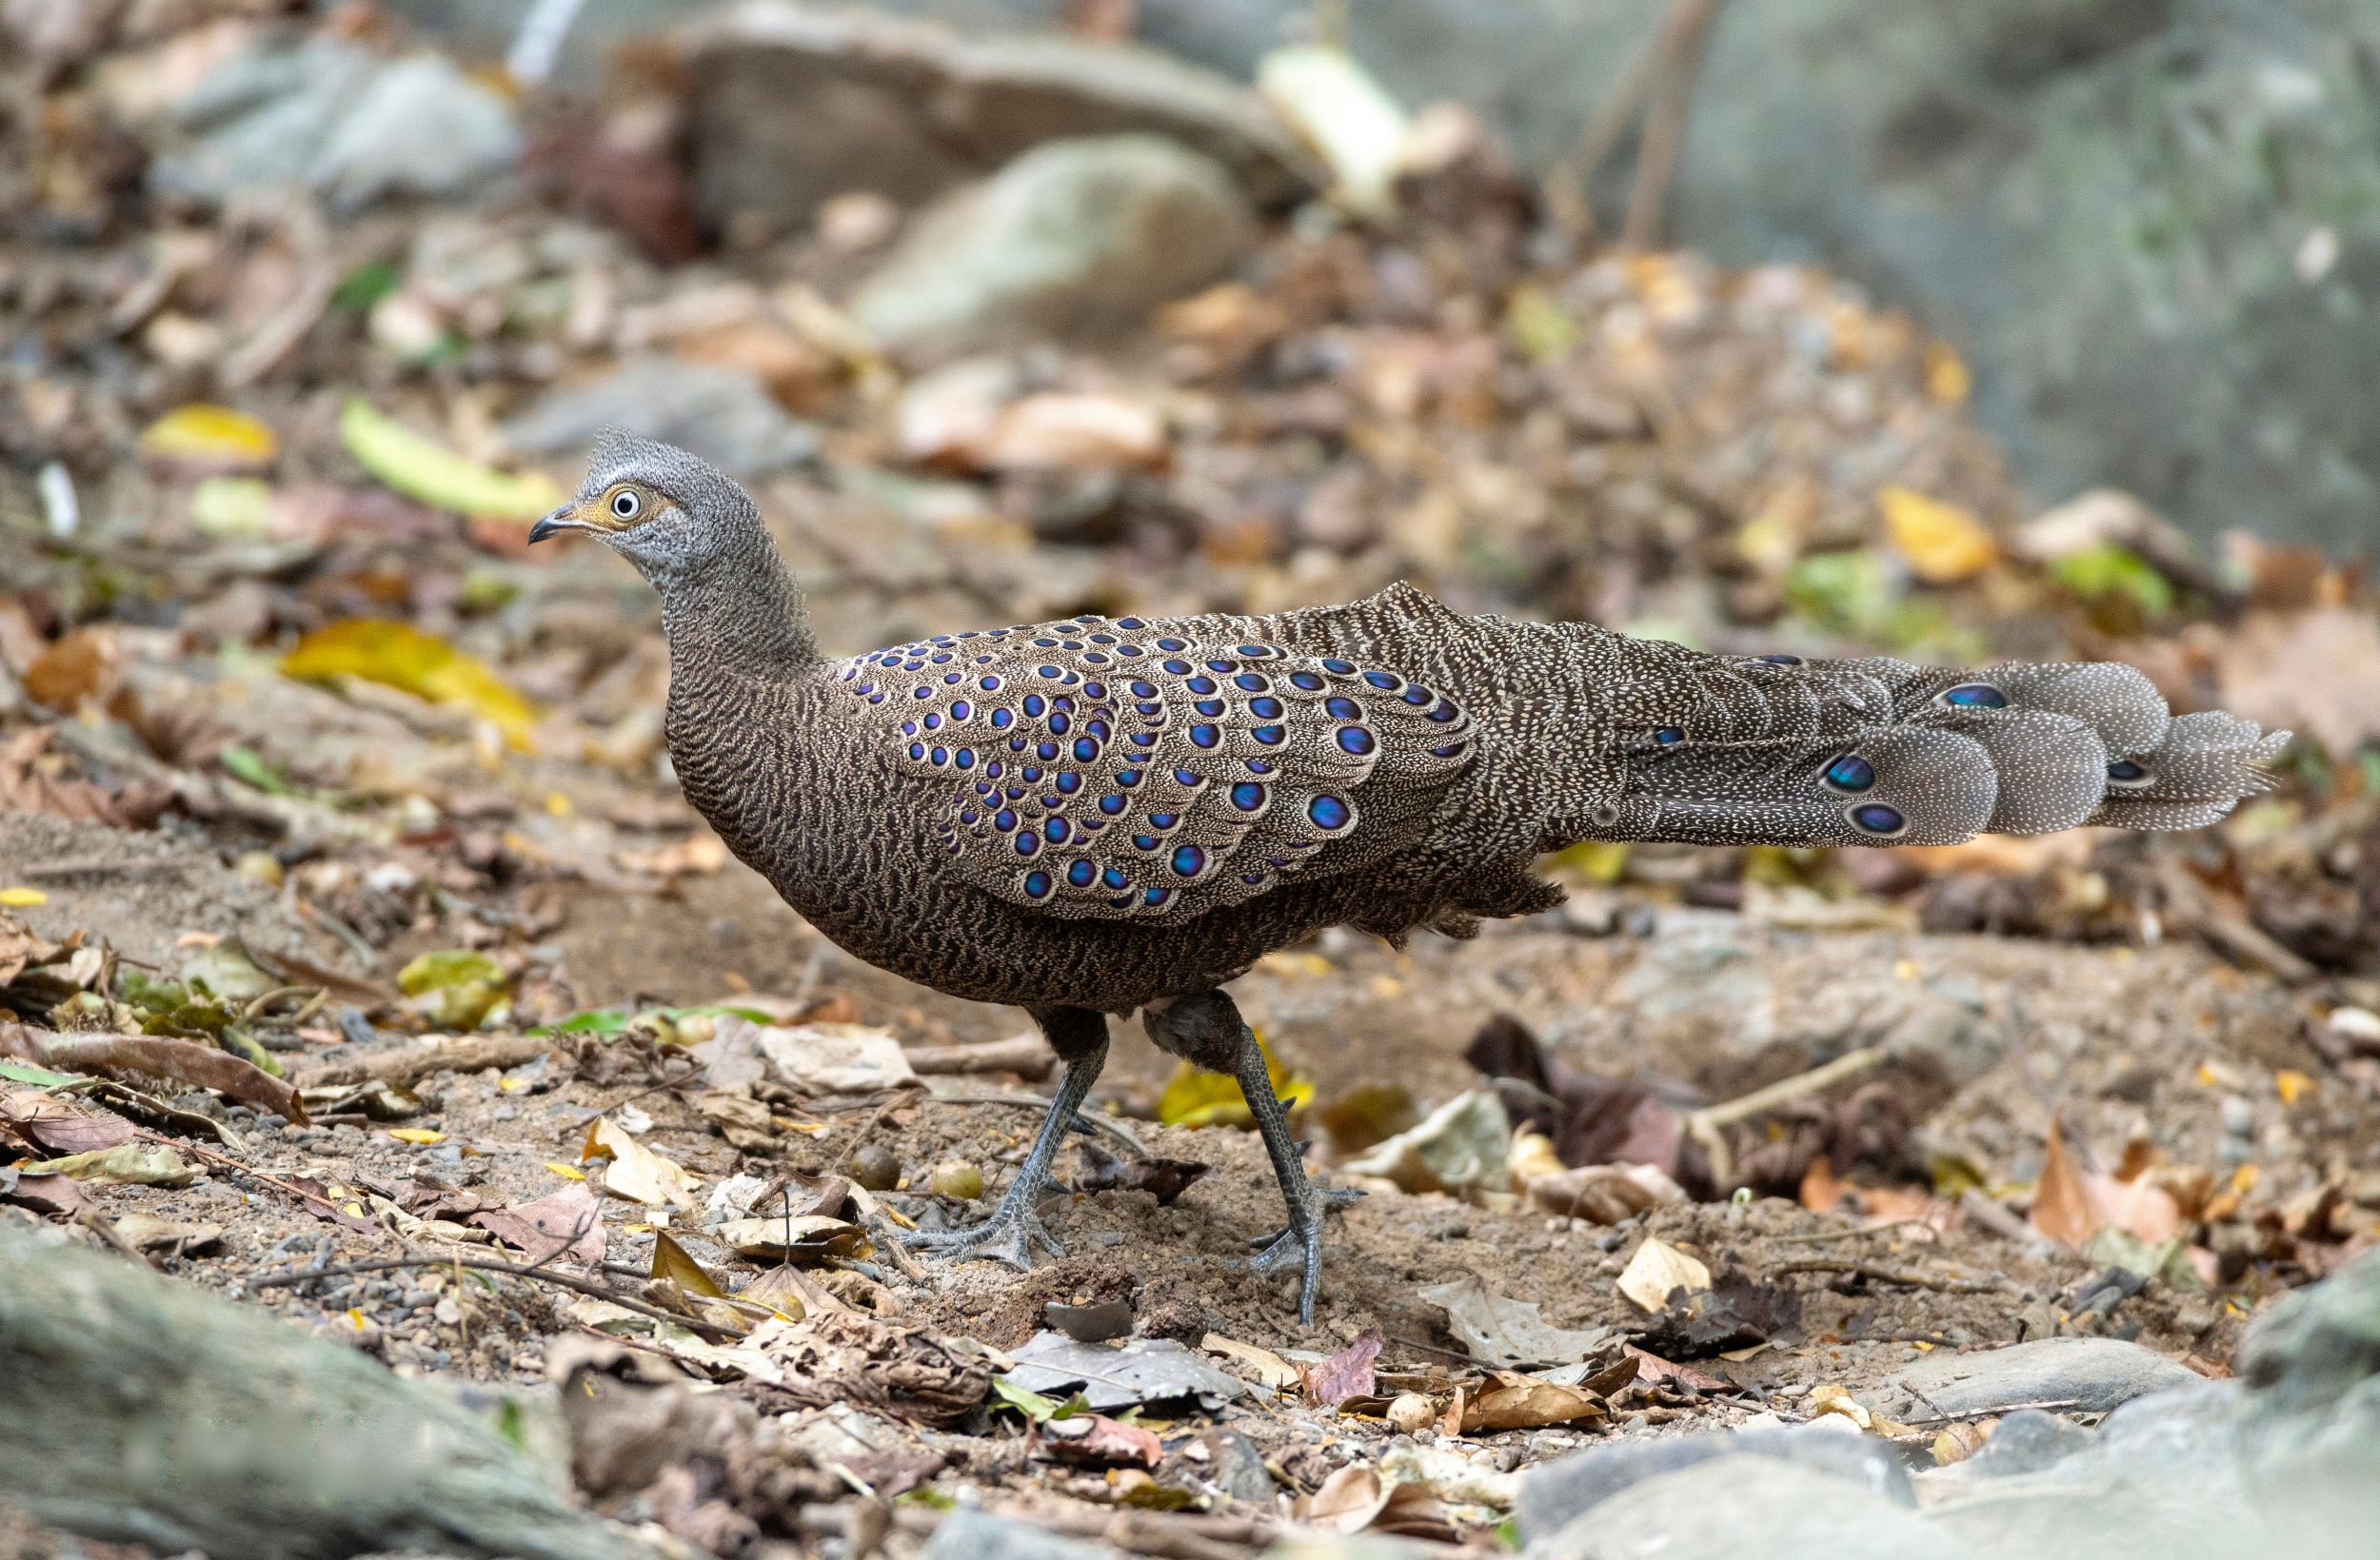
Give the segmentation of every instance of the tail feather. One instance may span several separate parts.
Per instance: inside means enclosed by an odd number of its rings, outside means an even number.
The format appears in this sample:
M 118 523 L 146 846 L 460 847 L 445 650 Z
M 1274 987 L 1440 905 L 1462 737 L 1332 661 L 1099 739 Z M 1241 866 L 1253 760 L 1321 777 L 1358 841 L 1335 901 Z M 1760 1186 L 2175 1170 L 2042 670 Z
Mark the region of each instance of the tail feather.
M 1805 663 L 1787 658 L 1691 657 L 1666 665 L 1664 718 L 1640 698 L 1646 724 L 1625 732 L 1628 772 L 1620 800 L 1592 822 L 1602 838 L 1790 845 L 1952 843 L 1983 832 L 2031 835 L 2095 823 L 2140 829 L 2192 828 L 2213 821 L 2271 782 L 2265 767 L 2289 737 L 2222 712 L 2174 718 L 2146 675 L 2121 662 L 2006 664 L 1975 670 L 1923 668 L 1883 658 Z

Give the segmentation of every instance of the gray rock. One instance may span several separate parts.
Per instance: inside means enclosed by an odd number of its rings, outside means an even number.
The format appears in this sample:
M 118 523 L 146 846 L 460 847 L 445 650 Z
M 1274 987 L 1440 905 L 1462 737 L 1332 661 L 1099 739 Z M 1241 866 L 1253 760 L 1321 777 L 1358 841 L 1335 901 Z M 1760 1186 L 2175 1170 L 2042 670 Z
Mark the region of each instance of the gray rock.
M 339 211 L 353 211 L 391 194 L 436 197 L 466 193 L 511 165 L 522 144 L 517 116 L 506 98 L 466 75 L 444 56 L 425 53 L 388 60 L 361 45 L 319 37 L 291 49 L 240 56 L 203 80 L 169 115 L 169 126 L 185 133 L 161 150 L 149 174 L 152 189 L 187 198 L 219 201 L 246 191 L 301 185 L 323 196 Z
M 921 1552 L 921 1560 L 1122 1560 L 1119 1552 L 1109 1547 L 1068 1538 L 1025 1522 L 992 1515 L 975 1509 L 962 1507 L 950 1511 Z
M 1211 159 L 1159 136 L 1126 135 L 1053 142 L 1021 155 L 991 179 L 957 191 L 923 215 L 851 299 L 851 314 L 885 345 L 913 357 L 933 357 L 1040 336 L 1080 337 L 1140 326 L 1155 306 L 1220 277 L 1247 251 L 1253 227 L 1249 207 L 1226 172 Z
M 2285 1297 L 2251 1327 L 2240 1349 L 2236 1370 L 2268 1408 L 2280 1412 L 2306 1412 L 2329 1406 L 2362 1382 L 2380 1374 L 2380 1251 L 2370 1251 L 2354 1259 L 2324 1281 Z
M 1957 1466 L 1973 1477 L 2005 1477 L 2040 1471 L 2093 1445 L 2094 1439 L 2090 1430 L 2047 1411 L 2028 1409 L 2013 1412 L 1999 1421 L 1982 1450 Z
M 1248 87 L 1144 47 L 1094 44 L 1066 36 L 962 37 L 943 28 L 854 9 L 833 10 L 763 1 L 697 24 L 685 37 L 691 69 L 704 89 L 692 99 L 696 202 L 706 220 L 716 225 L 755 213 L 783 227 L 806 225 L 823 199 L 861 188 L 914 204 L 993 170 L 1033 146 L 1058 139 L 1138 131 L 1162 134 L 1216 159 L 1259 203 L 1279 205 L 1316 188 L 1313 162 Z
M 817 430 L 784 412 L 755 376 L 736 368 L 655 356 L 629 359 L 608 376 L 592 384 L 551 391 L 525 412 L 501 426 L 511 447 L 527 454 L 551 454 L 583 446 L 608 425 L 683 446 L 739 478 L 753 478 L 803 464 L 818 452 Z
M 1973 1560 L 1972 1551 L 1910 1509 L 1860 1483 L 1775 1456 L 1739 1453 L 1718 1457 L 1636 1482 L 1528 1546 L 1527 1560 Z
M 1907 1473 L 1889 1445 L 1879 1440 L 1821 1430 L 1792 1429 L 1699 1434 L 1610 1444 L 1538 1467 L 1522 1475 L 1515 1512 L 1522 1537 L 1531 1544 L 1552 1537 L 1604 1502 L 1637 1484 L 1719 1459 L 1754 1455 L 1853 1487 L 1869 1496 L 1900 1507 L 1914 1506 L 1914 1496 Z
M 2194 1372 L 2140 1345 L 2105 1337 L 2055 1337 L 1970 1353 L 1932 1353 L 1891 1378 L 1879 1407 L 1889 1418 L 1924 1422 L 1932 1416 L 1991 1414 L 2024 1405 L 2056 1405 L 2063 1412 L 2104 1412 L 2131 1399 L 2203 1381 Z
M 1198 1475 L 1237 1501 L 1270 1506 L 1277 1487 L 1259 1451 L 1245 1434 L 1218 1427 L 1202 1432 L 1197 1440 L 1209 1452 Z

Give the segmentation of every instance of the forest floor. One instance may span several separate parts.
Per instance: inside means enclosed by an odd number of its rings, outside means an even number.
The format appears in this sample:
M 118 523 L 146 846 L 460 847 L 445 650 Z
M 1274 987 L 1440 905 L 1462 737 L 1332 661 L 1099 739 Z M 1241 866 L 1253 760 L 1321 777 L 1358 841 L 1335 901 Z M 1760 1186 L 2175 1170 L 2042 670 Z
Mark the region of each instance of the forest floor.
M 0 247 L 0 306 L 30 343 L 0 367 L 0 1222 L 49 1225 L 416 1374 L 521 1391 L 579 1375 L 711 1385 L 758 1411 L 629 1474 L 591 1474 L 614 1421 L 572 1423 L 582 1493 L 714 1553 L 811 1550 L 883 1526 L 911 1549 L 955 1499 L 1158 1555 L 1239 1553 L 1300 1526 L 1498 1545 L 1516 1471 L 1601 1440 L 1839 1417 L 1925 1468 L 1971 1453 L 1993 1415 L 1933 1415 L 1902 1378 L 1929 1356 L 2053 1337 L 2111 1336 L 2218 1378 L 2260 1309 L 2380 1242 L 2380 633 L 2360 571 L 2243 537 L 2200 550 L 2117 494 L 2035 514 L 1971 425 L 1956 354 L 1816 270 L 1724 271 L 1692 256 L 1549 249 L 1524 187 L 1463 162 L 1398 226 L 1274 223 L 1229 281 L 1099 346 L 1041 345 L 914 372 L 869 349 L 830 305 L 902 220 L 885 206 L 773 242 L 664 263 L 569 190 L 537 187 L 323 219 L 307 202 L 205 213 L 141 194 L 136 84 L 182 69 L 156 21 L 58 75 L 8 67 L 30 185 Z M 754 487 L 838 654 L 947 629 L 1081 610 L 1272 609 L 1414 578 L 1462 607 L 1587 618 L 1724 649 L 2130 659 L 2184 708 L 2219 702 L 2300 730 L 2275 792 L 2187 839 L 2078 835 L 1904 853 L 1584 847 L 1546 863 L 1574 898 L 1552 914 L 1398 951 L 1342 933 L 1270 957 L 1235 990 L 1272 1051 L 1318 1165 L 1369 1194 L 1332 1222 L 1315 1325 L 1246 1258 L 1281 1212 L 1245 1113 L 1119 1025 L 1096 1136 L 1063 1154 L 1046 1219 L 1068 1254 L 1026 1272 L 910 1259 L 889 1232 L 977 1217 L 1021 1160 L 1050 1078 L 1019 1014 L 945 1000 L 833 949 L 727 854 L 677 794 L 659 739 L 666 663 L 648 593 L 600 548 L 525 548 L 522 512 L 577 479 L 569 452 L 522 460 L 524 419 L 655 356 L 744 374 L 769 409 Z M 784 1374 L 819 1317 L 857 1315 L 926 1386 L 853 1378 L 823 1404 Z M 1014 1370 L 1068 1333 L 1150 1341 L 1157 1364 Z M 825 1489 L 697 1474 L 741 1455 L 835 1473 Z M 0 1525 L 7 1553 L 100 1553 L 105 1546 Z M 290 339 L 230 385 L 221 357 L 253 331 Z

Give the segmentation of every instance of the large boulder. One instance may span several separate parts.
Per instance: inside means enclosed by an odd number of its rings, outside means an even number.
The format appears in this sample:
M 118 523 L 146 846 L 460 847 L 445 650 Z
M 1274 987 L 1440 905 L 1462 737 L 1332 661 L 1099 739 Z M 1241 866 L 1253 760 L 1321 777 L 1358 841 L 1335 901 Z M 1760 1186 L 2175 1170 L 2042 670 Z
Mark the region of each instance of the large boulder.
M 924 214 L 851 299 L 850 313 L 883 344 L 915 359 L 1029 339 L 1091 336 L 1141 324 L 1152 308 L 1220 276 L 1246 252 L 1254 219 L 1229 174 L 1213 160 L 1163 137 L 1129 135 L 1055 141 L 1021 155 L 992 178 L 956 191 Z
M 1261 205 L 1282 204 L 1314 188 L 1314 163 L 1250 88 L 1153 49 L 1051 35 L 965 37 L 944 28 L 856 9 L 829 10 L 772 0 L 754 0 L 699 23 L 685 34 L 690 77 L 702 86 L 692 96 L 696 205 L 710 224 L 754 215 L 779 227 L 805 226 L 822 201 L 841 192 L 866 188 L 913 205 L 992 171 L 1020 153 L 1053 140 L 1139 132 L 1166 135 L 1216 160 Z

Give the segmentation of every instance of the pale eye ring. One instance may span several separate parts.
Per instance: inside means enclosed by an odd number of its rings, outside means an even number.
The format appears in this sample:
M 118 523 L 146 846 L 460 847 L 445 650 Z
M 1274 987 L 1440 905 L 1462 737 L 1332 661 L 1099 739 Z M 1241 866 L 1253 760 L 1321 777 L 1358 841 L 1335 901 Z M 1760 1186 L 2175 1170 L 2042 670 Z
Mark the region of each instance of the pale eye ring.
M 634 520 L 642 510 L 641 499 L 634 491 L 624 489 L 614 495 L 609 505 L 611 513 L 620 520 Z

